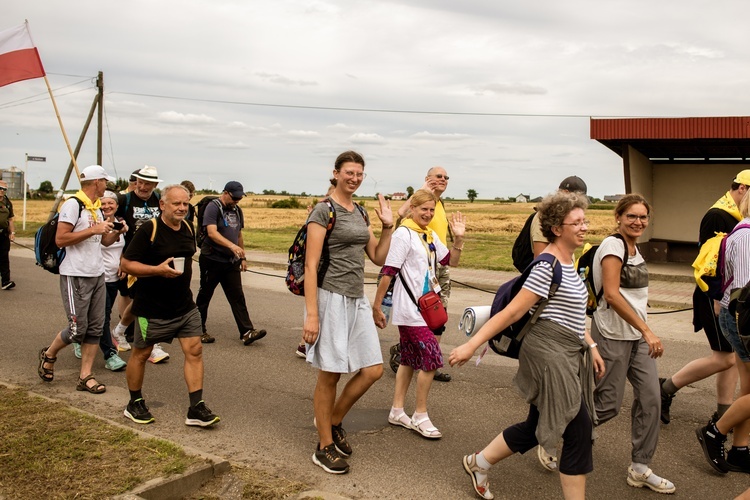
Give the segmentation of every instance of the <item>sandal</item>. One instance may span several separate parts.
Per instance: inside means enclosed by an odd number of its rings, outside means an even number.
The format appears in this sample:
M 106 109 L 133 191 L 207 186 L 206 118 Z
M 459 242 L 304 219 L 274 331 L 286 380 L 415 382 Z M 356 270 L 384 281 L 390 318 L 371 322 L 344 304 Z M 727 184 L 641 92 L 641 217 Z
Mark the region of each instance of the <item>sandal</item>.
M 76 390 L 81 391 L 86 391 L 93 394 L 100 394 L 106 392 L 106 385 L 96 382 L 92 373 L 90 375 L 82 379 L 79 378 L 76 388 Z M 88 380 L 94 380 L 95 385 L 91 386 L 87 385 Z
M 412 429 L 414 430 L 424 437 L 430 439 L 438 439 L 442 437 L 442 433 L 433 425 L 428 416 L 424 416 L 424 417 L 416 421 L 413 416 L 411 422 Z
M 44 347 L 39 353 L 39 361 L 38 374 L 43 381 L 48 382 L 52 382 L 54 379 L 54 369 L 49 369 L 44 367 L 45 363 L 52 365 L 57 361 L 57 358 L 50 358 L 46 356 L 46 352 L 49 347 Z
M 408 429 L 412 430 L 413 428 L 411 422 L 411 418 L 402 410 L 398 416 L 394 414 L 393 410 L 389 413 L 388 420 L 389 424 L 394 425 L 401 426 Z

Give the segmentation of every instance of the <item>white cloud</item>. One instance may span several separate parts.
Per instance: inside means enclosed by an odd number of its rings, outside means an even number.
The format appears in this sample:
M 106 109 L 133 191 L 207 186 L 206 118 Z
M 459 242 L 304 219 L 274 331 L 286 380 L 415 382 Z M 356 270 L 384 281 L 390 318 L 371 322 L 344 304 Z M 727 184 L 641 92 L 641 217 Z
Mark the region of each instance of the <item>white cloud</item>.
M 353 144 L 368 145 L 378 145 L 386 143 L 385 138 L 376 133 L 364 133 L 360 132 L 352 135 L 349 137 L 349 141 Z
M 165 112 L 161 112 L 157 114 L 157 120 L 165 123 L 193 125 L 197 124 L 202 125 L 211 125 L 217 122 L 215 119 L 203 114 L 200 115 L 187 113 L 187 114 L 174 111 L 169 111 Z
M 411 137 L 416 139 L 434 141 L 452 141 L 463 140 L 471 137 L 467 134 L 453 133 L 432 133 L 427 131 L 424 131 L 413 134 Z

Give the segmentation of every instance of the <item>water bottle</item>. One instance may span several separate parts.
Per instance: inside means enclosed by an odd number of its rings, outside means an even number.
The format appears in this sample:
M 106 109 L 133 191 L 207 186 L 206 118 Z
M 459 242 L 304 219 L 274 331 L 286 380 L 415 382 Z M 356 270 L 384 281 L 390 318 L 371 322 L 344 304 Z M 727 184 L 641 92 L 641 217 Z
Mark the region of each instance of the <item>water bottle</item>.
M 389 323 L 392 310 L 393 300 L 393 296 L 392 298 L 393 293 L 389 289 L 384 297 L 381 304 L 381 309 L 385 316 L 386 325 Z

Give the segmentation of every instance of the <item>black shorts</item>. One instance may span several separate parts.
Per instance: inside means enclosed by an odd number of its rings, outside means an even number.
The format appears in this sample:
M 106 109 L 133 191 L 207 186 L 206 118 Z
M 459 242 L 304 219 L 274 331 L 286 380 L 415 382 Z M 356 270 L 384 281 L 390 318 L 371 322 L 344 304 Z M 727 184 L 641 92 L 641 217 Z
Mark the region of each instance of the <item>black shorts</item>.
M 200 337 L 202 334 L 201 318 L 197 308 L 195 308 L 184 315 L 170 319 L 150 319 L 142 317 L 137 317 L 135 321 L 134 343 L 135 347 L 142 349 L 152 346 L 156 343 L 171 343 L 174 338 Z
M 732 353 L 733 349 L 722 333 L 718 321 L 718 317 L 714 315 L 713 300 L 704 293 L 696 286 L 693 295 L 693 324 L 696 332 L 703 329 L 705 333 L 712 351 Z

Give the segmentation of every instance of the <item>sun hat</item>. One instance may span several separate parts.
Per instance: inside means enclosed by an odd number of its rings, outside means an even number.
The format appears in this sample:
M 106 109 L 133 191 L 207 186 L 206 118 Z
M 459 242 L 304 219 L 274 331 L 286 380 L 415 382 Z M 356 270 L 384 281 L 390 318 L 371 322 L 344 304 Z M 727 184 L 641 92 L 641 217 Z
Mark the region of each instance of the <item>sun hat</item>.
M 162 179 L 158 179 L 158 173 L 156 167 L 152 166 L 145 165 L 145 166 L 133 174 L 136 178 L 146 181 L 157 183 L 162 182 Z

